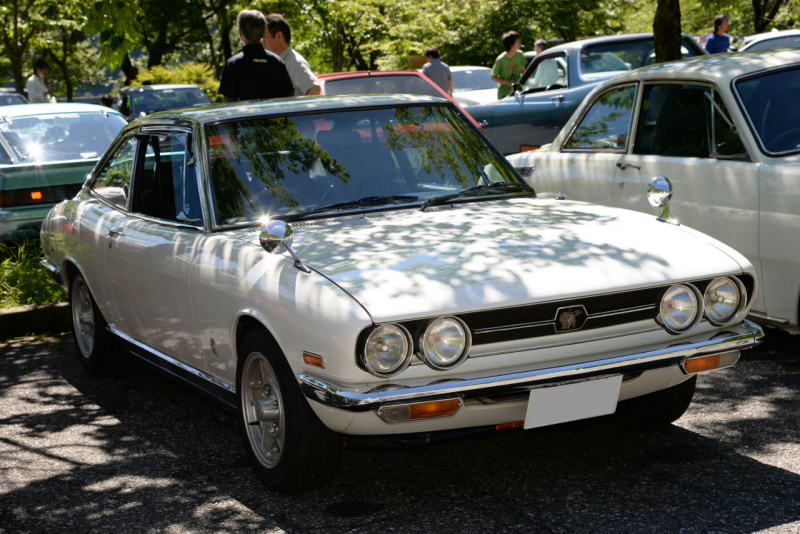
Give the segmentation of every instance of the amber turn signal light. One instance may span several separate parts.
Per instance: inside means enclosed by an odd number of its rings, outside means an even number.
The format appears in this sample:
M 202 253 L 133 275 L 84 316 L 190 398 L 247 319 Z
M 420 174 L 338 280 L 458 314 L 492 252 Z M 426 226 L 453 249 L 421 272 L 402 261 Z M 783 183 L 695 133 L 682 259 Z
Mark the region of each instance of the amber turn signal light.
M 449 399 L 443 400 L 410 404 L 383 406 L 378 409 L 378 414 L 385 422 L 394 422 L 414 420 L 452 415 L 459 409 L 460 405 L 459 399 Z
M 740 355 L 739 351 L 730 351 L 728 352 L 698 357 L 685 360 L 682 364 L 684 371 L 688 374 L 693 374 L 706 371 L 733 366 L 738 360 Z
M 321 368 L 324 368 L 323 357 L 307 352 L 303 352 L 303 359 L 304 363 Z
M 32 191 L 30 194 L 32 200 L 41 200 L 43 197 L 42 192 L 38 191 Z

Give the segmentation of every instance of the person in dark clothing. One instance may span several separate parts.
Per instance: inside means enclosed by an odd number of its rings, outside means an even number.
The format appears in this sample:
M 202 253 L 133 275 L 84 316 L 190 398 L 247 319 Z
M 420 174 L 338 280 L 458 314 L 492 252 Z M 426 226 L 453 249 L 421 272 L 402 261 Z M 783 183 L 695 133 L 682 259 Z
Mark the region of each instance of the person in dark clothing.
M 256 99 L 264 99 L 290 96 L 294 95 L 294 88 L 284 63 L 277 55 L 264 49 L 261 40 L 265 32 L 266 22 L 264 15 L 257 10 L 242 10 L 236 20 L 240 37 L 244 45 L 242 50 L 227 60 L 222 72 L 218 92 L 224 96 L 226 101 L 238 101 Z

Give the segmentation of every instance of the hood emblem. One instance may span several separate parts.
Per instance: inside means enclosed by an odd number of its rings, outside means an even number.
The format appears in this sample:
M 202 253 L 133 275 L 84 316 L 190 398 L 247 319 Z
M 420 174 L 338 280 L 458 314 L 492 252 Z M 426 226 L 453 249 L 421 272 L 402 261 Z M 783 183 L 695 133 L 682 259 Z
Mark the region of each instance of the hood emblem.
M 587 314 L 584 306 L 580 305 L 576 306 L 572 306 L 559 309 L 556 314 L 555 323 L 556 332 L 563 332 L 580 330 L 584 325 L 587 318 Z

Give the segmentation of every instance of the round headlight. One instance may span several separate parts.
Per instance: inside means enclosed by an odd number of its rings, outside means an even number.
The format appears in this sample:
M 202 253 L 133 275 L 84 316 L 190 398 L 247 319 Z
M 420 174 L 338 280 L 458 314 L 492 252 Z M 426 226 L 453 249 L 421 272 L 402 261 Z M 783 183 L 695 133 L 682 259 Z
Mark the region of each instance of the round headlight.
M 665 326 L 669 331 L 676 332 L 684 331 L 695 324 L 699 318 L 699 311 L 698 295 L 687 285 L 680 284 L 670 287 L 661 300 L 660 309 L 660 315 Z
M 470 338 L 468 329 L 461 321 L 453 317 L 442 317 L 432 321 L 426 329 L 420 340 L 420 351 L 428 365 L 436 369 L 442 369 L 451 368 L 461 363 L 466 356 L 470 345 Z
M 364 353 L 364 363 L 369 371 L 379 376 L 387 376 L 402 371 L 408 364 L 410 360 L 410 336 L 406 330 L 398 325 L 392 324 L 385 324 L 379 326 L 372 331 L 366 341 Z
M 737 313 L 740 308 L 741 294 L 737 285 L 732 279 L 726 277 L 713 279 L 706 289 L 704 295 L 705 313 L 711 322 L 719 324 L 724 323 L 732 319 Z

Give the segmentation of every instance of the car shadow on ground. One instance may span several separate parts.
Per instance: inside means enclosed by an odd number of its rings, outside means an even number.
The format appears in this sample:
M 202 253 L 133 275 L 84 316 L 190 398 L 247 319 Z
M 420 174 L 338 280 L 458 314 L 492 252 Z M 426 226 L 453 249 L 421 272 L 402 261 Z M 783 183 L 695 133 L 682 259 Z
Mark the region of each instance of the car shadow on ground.
M 414 449 L 345 449 L 336 479 L 324 488 L 295 496 L 282 496 L 264 489 L 249 469 L 233 416 L 212 402 L 128 360 L 120 377 L 98 378 L 84 374 L 65 335 L 53 340 L 14 342 L 0 346 L 0 528 L 0 532 L 254 532 L 275 531 L 298 532 L 754 532 L 800 521 L 800 456 L 797 441 L 800 406 L 800 360 L 789 357 L 791 338 L 768 341 L 733 369 L 703 378 L 694 404 L 677 425 L 649 433 L 619 426 L 612 417 L 524 432 L 515 431 Z M 760 455 L 789 446 L 794 471 L 760 461 Z

